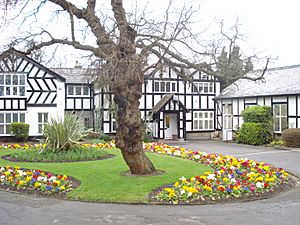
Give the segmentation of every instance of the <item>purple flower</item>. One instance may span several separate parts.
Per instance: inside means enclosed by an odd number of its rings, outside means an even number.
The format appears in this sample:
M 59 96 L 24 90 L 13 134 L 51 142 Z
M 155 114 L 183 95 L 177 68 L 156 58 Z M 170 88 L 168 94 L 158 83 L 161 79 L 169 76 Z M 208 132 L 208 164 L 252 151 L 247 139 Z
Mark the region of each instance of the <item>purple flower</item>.
M 46 190 L 50 191 L 54 188 L 52 186 L 46 186 Z
M 230 188 L 226 188 L 226 191 L 229 193 L 233 192 L 232 191 L 232 189 Z

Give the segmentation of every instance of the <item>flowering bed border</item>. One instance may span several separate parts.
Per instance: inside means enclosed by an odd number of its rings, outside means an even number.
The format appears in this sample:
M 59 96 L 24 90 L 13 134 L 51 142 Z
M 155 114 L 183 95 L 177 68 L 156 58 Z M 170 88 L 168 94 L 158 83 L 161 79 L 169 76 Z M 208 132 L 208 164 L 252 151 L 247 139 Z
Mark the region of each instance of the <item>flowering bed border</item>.
M 201 204 L 222 203 L 248 201 L 258 200 L 272 197 L 280 192 L 293 188 L 298 182 L 298 178 L 289 174 L 284 170 L 263 162 L 257 162 L 253 160 L 243 159 L 238 159 L 232 156 L 224 156 L 221 154 L 208 154 L 204 152 L 189 150 L 182 147 L 171 146 L 161 143 L 146 143 L 144 146 L 145 151 L 172 156 L 184 158 L 211 166 L 215 172 L 207 172 L 203 175 L 192 177 L 188 179 L 184 177 L 180 178 L 177 182 L 160 187 L 153 191 L 149 195 L 149 202 L 152 204 L 180 204 L 184 205 L 189 204 Z M 51 196 L 66 199 L 66 193 L 80 185 L 80 181 L 74 179 L 65 175 L 56 175 L 39 170 L 31 170 L 18 167 L 12 167 L 6 166 L 0 168 L 0 188 L 2 189 L 45 196 Z M 101 144 L 83 144 L 83 146 L 101 148 L 115 148 L 114 142 Z M 1 144 L 0 149 L 27 149 L 33 146 L 25 145 L 21 146 L 17 144 L 3 146 Z M 35 148 L 40 148 L 42 145 L 34 145 Z
M 238 159 L 232 156 L 224 156 L 221 154 L 208 154 L 204 152 L 189 150 L 182 147 L 168 145 L 160 143 L 149 143 L 144 146 L 146 151 L 155 153 L 184 158 L 211 166 L 215 172 L 207 172 L 203 175 L 192 177 L 188 179 L 184 177 L 180 178 L 177 182 L 160 187 L 149 194 L 149 201 L 156 204 L 206 204 L 232 202 L 250 201 L 269 198 L 285 190 L 290 189 L 296 185 L 298 178 L 289 174 L 284 170 L 263 162 L 257 162 L 253 160 L 243 159 Z
M 18 192 L 22 193 L 39 195 L 44 196 L 51 196 L 66 199 L 66 193 L 74 189 L 80 185 L 80 181 L 66 175 L 58 175 L 40 170 L 29 169 L 18 167 L 2 166 L 4 167 L 0 167 L 0 189 L 8 191 Z

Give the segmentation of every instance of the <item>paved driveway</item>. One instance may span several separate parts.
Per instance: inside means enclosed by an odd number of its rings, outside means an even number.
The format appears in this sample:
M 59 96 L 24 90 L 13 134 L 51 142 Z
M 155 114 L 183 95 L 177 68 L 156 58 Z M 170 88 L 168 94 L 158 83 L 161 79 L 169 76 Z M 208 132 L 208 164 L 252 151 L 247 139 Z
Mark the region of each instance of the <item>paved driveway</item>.
M 114 224 L 135 225 L 139 224 L 156 225 L 182 224 L 183 225 L 198 224 L 203 225 L 231 225 L 235 224 L 240 225 L 244 224 L 248 225 L 296 225 L 300 224 L 300 189 L 299 186 L 270 199 L 251 202 L 196 206 L 163 206 L 108 204 L 55 200 L 57 199 L 38 198 L 31 196 L 27 196 L 0 191 L 0 225 L 45 225 L 56 224 L 67 225 Z M 228 154 L 246 158 L 269 162 L 273 164 L 284 168 L 300 176 L 300 170 L 299 166 L 300 156 L 300 151 L 296 150 L 294 151 L 278 150 L 270 148 L 255 147 L 212 141 L 206 142 L 193 142 L 171 143 L 170 144 L 180 145 L 195 150 Z

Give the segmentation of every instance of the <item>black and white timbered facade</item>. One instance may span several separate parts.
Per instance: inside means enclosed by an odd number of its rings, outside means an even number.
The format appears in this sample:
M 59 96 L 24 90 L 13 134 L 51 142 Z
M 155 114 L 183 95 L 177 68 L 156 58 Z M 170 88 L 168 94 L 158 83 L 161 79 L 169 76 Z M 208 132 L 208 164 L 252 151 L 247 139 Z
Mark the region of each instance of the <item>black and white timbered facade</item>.
M 64 114 L 64 85 L 65 79 L 52 71 L 26 56 L 16 52 L 11 52 L 11 54 L 0 62 L 0 136 L 11 136 L 10 124 L 13 122 L 24 122 L 30 124 L 29 136 L 38 136 L 42 135 L 43 128 L 44 124 L 48 122 L 48 117 L 63 116 Z
M 61 76 L 65 78 L 65 94 L 64 92 L 65 110 L 67 112 L 71 112 L 77 115 L 84 123 L 86 129 L 94 129 L 94 111 L 95 107 L 94 102 L 94 86 L 90 79 L 88 75 L 88 70 L 84 69 L 79 66 L 74 67 L 76 68 L 55 68 L 51 69 Z
M 216 129 L 221 131 L 224 140 L 232 140 L 234 131 L 238 129 L 244 121 L 240 113 L 247 107 L 255 105 L 263 105 L 272 107 L 274 119 L 274 133 L 280 134 L 284 129 L 291 128 L 300 128 L 300 65 L 294 65 L 296 66 L 291 66 L 269 69 L 265 72 L 263 80 L 254 82 L 246 79 L 241 79 L 223 90 L 220 95 L 215 98 L 216 104 Z M 263 71 L 255 71 L 247 75 L 256 76 L 260 75 Z
M 213 98 L 220 93 L 220 83 L 213 77 L 205 74 L 195 73 L 189 77 L 189 81 L 184 77 L 177 74 L 170 69 L 162 74 L 158 73 L 150 76 L 146 76 L 143 86 L 143 95 L 140 101 L 140 106 L 141 116 L 152 133 L 154 138 L 165 139 L 198 139 L 210 137 L 215 128 L 215 118 L 214 114 L 215 108 Z M 113 106 L 111 103 L 113 98 L 112 93 L 103 89 L 100 92 L 95 101 L 96 106 L 103 112 L 102 127 L 104 132 L 110 134 L 115 133 L 116 129 L 116 125 L 113 110 Z

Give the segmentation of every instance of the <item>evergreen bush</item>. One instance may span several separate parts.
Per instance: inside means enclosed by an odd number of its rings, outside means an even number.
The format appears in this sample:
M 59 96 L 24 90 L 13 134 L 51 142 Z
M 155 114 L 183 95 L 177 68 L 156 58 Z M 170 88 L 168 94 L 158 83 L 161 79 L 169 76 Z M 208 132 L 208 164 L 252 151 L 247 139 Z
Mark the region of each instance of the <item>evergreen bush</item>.
M 271 107 L 265 106 L 253 106 L 247 108 L 243 111 L 241 115 L 243 116 L 244 122 L 241 127 L 237 133 L 237 139 L 238 143 L 241 143 L 253 145 L 260 145 L 269 143 L 272 141 L 273 123 L 273 118 L 272 111 Z
M 100 137 L 100 140 L 103 140 L 105 142 L 109 142 L 113 139 L 108 135 L 106 134 L 102 134 Z
M 11 124 L 11 129 L 12 133 L 19 141 L 23 141 L 28 139 L 29 135 L 29 124 L 27 124 L 19 122 L 14 122 L 12 123 Z
M 243 116 L 244 122 L 259 123 L 268 123 L 272 122 L 273 118 L 272 111 L 271 107 L 267 106 L 252 106 L 247 108 L 240 114 Z
M 254 145 L 261 145 L 269 143 L 272 139 L 272 136 L 269 128 L 263 123 L 254 123 L 244 122 L 241 127 L 237 135 L 238 144 L 239 143 Z

